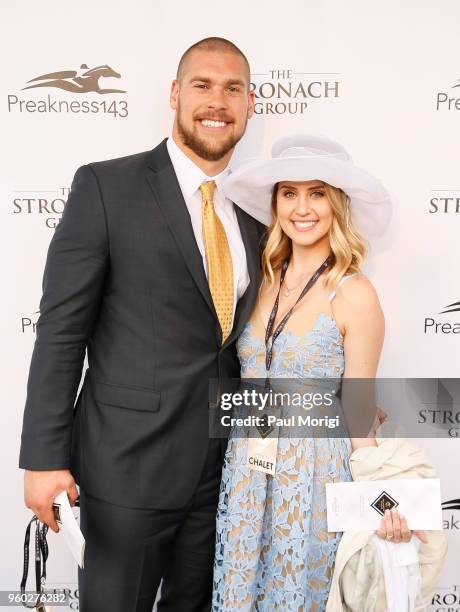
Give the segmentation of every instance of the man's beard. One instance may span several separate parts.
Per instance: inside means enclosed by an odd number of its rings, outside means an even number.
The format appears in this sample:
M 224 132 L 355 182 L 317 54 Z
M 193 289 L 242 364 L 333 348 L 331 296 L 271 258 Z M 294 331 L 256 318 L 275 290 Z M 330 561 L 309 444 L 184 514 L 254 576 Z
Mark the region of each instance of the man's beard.
M 214 145 L 214 146 L 198 136 L 193 130 L 189 130 L 181 120 L 180 104 L 178 105 L 177 112 L 177 127 L 179 136 L 184 146 L 188 147 L 199 157 L 207 161 L 217 161 L 223 158 L 226 154 L 232 150 L 242 137 L 245 131 L 247 123 L 247 118 L 241 134 L 235 135 L 230 135 L 223 141 Z M 220 120 L 218 117 L 214 120 Z

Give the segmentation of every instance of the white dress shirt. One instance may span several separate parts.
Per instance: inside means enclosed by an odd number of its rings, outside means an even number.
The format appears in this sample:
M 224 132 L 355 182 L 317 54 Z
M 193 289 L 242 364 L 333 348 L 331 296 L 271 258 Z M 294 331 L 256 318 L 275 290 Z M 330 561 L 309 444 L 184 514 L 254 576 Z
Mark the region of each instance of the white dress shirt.
M 246 290 L 250 280 L 247 267 L 246 253 L 234 207 L 233 202 L 223 196 L 221 188 L 222 181 L 230 171 L 228 167 L 216 176 L 209 177 L 189 158 L 182 152 L 171 136 L 167 141 L 167 147 L 190 217 L 196 241 L 201 254 L 206 275 L 208 275 L 205 251 L 202 233 L 202 197 L 200 189 L 201 182 L 215 180 L 216 188 L 213 199 L 215 211 L 223 225 L 226 233 L 232 259 L 234 296 L 233 305 L 233 316 L 235 312 L 236 304 Z

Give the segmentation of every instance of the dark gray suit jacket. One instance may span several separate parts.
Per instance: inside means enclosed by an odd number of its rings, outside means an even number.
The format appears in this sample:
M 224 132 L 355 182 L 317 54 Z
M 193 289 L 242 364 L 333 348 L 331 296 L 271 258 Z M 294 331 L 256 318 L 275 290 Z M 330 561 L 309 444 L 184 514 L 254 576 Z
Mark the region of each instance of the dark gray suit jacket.
M 260 278 L 260 243 L 265 228 L 236 206 L 236 212 L 247 255 L 250 285 L 238 303 L 233 332 L 221 347 L 221 332 L 190 218 L 164 141 L 152 151 L 84 166 L 77 171 L 63 216 L 50 243 L 45 269 L 36 340 L 30 367 L 20 455 L 20 468 L 39 470 L 69 468 L 85 492 L 113 503 L 134 507 L 166 509 L 183 506 L 193 494 L 204 465 L 208 442 L 209 379 L 240 376 L 234 343 L 255 304 Z M 75 402 L 87 348 L 89 365 L 80 394 Z

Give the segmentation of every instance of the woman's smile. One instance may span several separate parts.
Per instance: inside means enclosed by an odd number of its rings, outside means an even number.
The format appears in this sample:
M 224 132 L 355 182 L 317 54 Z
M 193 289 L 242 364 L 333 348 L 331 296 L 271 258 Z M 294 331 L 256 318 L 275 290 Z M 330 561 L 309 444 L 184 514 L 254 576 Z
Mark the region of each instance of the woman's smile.
M 318 222 L 318 220 L 306 220 L 302 221 L 296 220 L 292 220 L 291 222 L 293 226 L 297 231 L 302 232 L 308 232 L 313 230 L 316 226 Z

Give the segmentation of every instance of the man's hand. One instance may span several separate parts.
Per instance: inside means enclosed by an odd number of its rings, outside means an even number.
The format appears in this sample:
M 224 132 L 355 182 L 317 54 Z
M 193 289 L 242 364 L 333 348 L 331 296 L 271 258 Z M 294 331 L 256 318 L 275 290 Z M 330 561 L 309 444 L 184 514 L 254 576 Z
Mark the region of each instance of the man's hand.
M 53 531 L 58 532 L 59 528 L 54 516 L 52 505 L 55 497 L 64 490 L 67 492 L 71 506 L 73 506 L 78 496 L 78 491 L 73 477 L 69 470 L 47 470 L 37 471 L 25 470 L 24 477 L 24 497 L 25 505 L 33 511 L 41 522 L 47 524 Z

